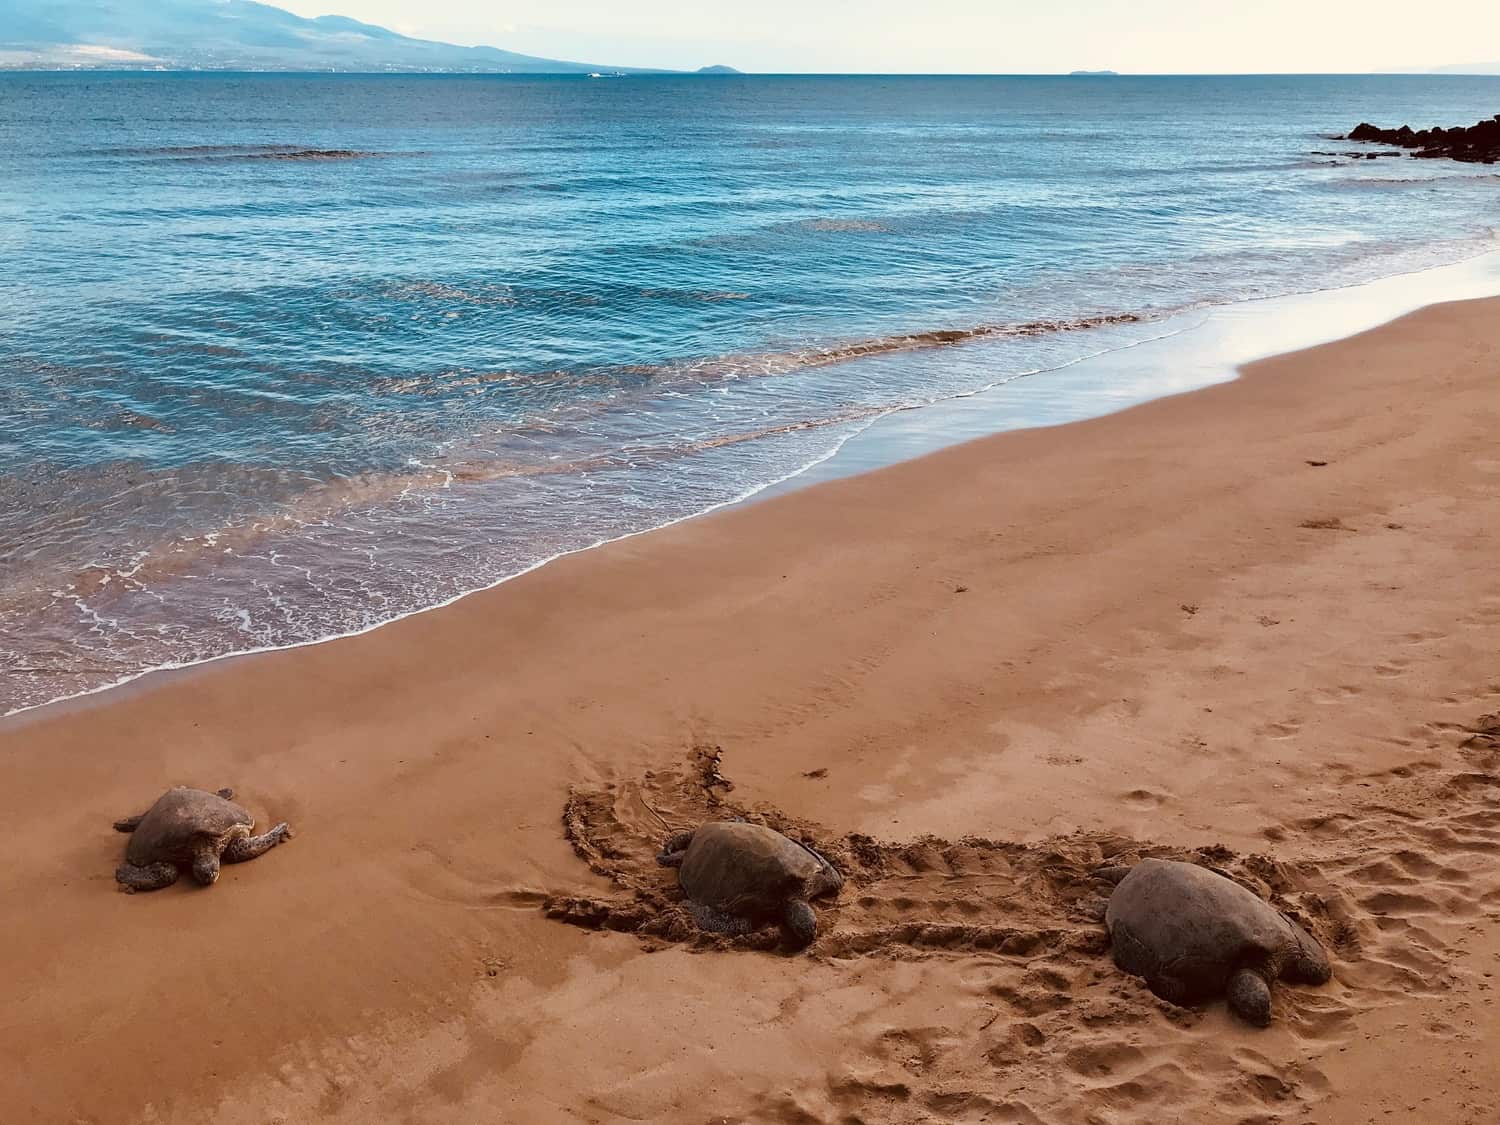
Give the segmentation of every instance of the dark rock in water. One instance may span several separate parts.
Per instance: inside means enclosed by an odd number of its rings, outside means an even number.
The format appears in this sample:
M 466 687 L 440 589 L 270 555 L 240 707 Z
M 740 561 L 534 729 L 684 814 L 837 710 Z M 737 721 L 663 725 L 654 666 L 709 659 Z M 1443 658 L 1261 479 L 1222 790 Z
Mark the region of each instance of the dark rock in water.
M 304 149 L 306 150 L 274 151 L 250 154 L 240 158 L 285 161 L 321 161 L 354 160 L 375 157 L 377 153 L 352 150 L 324 150 Z
M 1375 160 L 1383 157 L 1400 158 L 1400 153 L 1346 151 L 1339 152 L 1324 150 L 1313 150 L 1308 155 L 1327 157 L 1341 157 L 1353 160 Z
M 1397 129 L 1384 129 L 1368 123 L 1361 123 L 1348 135 L 1347 140 L 1387 144 L 1411 150 L 1414 157 L 1436 159 L 1451 159 L 1463 162 L 1492 164 L 1500 162 L 1500 114 L 1471 127 L 1439 128 L 1416 131 L 1406 124 Z

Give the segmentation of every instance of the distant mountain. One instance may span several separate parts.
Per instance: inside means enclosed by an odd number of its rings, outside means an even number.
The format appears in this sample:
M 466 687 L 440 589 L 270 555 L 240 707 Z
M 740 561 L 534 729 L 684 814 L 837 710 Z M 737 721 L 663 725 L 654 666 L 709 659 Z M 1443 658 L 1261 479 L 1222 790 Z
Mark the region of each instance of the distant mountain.
M 1119 77 L 1119 72 L 1112 70 L 1075 70 L 1070 72 L 1070 77 Z
M 193 69 L 310 71 L 440 71 L 506 73 L 585 73 L 606 69 L 595 65 L 549 60 L 489 47 L 467 47 L 410 38 L 386 29 L 336 15 L 310 19 L 252 0 L 0 0 L 0 68 Z
M 742 72 L 730 66 L 724 65 L 712 65 L 699 68 L 695 73 L 700 75 L 723 76 L 741 75 Z
M 1500 75 L 1500 61 L 1487 63 L 1455 64 L 1432 68 L 1426 72 L 1434 74 L 1475 75 Z

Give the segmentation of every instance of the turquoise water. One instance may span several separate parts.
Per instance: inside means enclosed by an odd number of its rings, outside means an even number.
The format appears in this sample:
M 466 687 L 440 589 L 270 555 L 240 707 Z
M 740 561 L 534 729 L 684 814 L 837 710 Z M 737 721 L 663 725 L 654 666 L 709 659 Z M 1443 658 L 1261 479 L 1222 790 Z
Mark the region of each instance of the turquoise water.
M 685 517 L 796 474 L 890 411 L 1029 378 L 1014 422 L 1065 412 L 1070 384 L 1047 373 L 1163 333 L 1182 312 L 1398 274 L 1492 248 L 1500 186 L 1493 170 L 1404 158 L 1349 159 L 1358 146 L 1327 139 L 1358 123 L 1465 124 L 1500 109 L 1500 78 L 763 78 L 723 79 L 11 74 L 0 82 L 0 712 L 85 690 L 154 667 L 355 631 L 492 583 L 564 551 Z

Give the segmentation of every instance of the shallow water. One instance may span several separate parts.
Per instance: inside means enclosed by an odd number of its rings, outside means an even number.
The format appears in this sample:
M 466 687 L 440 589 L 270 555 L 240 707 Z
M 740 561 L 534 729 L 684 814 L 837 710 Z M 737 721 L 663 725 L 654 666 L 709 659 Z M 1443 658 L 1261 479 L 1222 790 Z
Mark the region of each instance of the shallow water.
M 1491 247 L 1500 183 L 1493 170 L 1404 158 L 1348 159 L 1358 146 L 1326 139 L 1360 121 L 1460 124 L 1495 111 L 1500 78 L 991 79 L 855 78 L 638 79 L 164 75 L 2 75 L 0 87 L 0 495 L 0 712 L 89 689 L 152 667 L 355 631 L 502 579 L 554 555 L 731 502 L 817 463 L 892 410 L 988 390 L 988 427 L 1033 424 L 1179 388 L 1160 370 L 1090 391 L 1070 364 L 1166 335 L 1239 302 L 1354 283 L 1469 257 Z M 923 423 L 929 442 L 947 437 L 940 411 Z

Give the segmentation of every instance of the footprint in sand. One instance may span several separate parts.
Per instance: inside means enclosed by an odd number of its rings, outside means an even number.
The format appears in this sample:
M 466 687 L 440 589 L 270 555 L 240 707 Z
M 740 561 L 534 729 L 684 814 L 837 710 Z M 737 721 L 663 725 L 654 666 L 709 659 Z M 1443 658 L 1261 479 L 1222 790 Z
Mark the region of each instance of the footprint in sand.
M 893 1027 L 881 1035 L 876 1042 L 875 1056 L 894 1063 L 913 1074 L 920 1076 L 932 1065 L 939 1055 L 953 1043 L 955 1037 L 952 1030 L 938 1027 L 912 1028 Z
M 1046 1035 L 1033 1023 L 1023 1021 L 1009 1024 L 1005 1032 L 986 1053 L 987 1060 L 996 1067 L 1007 1067 L 1016 1063 L 1046 1042 Z
M 1330 689 L 1317 689 L 1312 694 L 1313 701 L 1324 706 L 1350 703 L 1363 693 L 1363 687 L 1356 685 L 1339 685 Z
M 1301 733 L 1302 725 L 1300 720 L 1294 718 L 1279 722 L 1266 724 L 1256 729 L 1255 733 L 1259 736 L 1270 740 L 1281 741 L 1288 740 L 1296 737 Z
M 1400 642 L 1405 645 L 1415 647 L 1448 640 L 1447 634 L 1437 631 L 1419 631 L 1403 635 Z
M 1147 1054 L 1141 1049 L 1128 1043 L 1090 1043 L 1073 1048 L 1063 1057 L 1063 1064 L 1077 1075 L 1091 1079 L 1111 1078 L 1117 1080 L 1123 1075 L 1136 1070 L 1147 1061 Z

